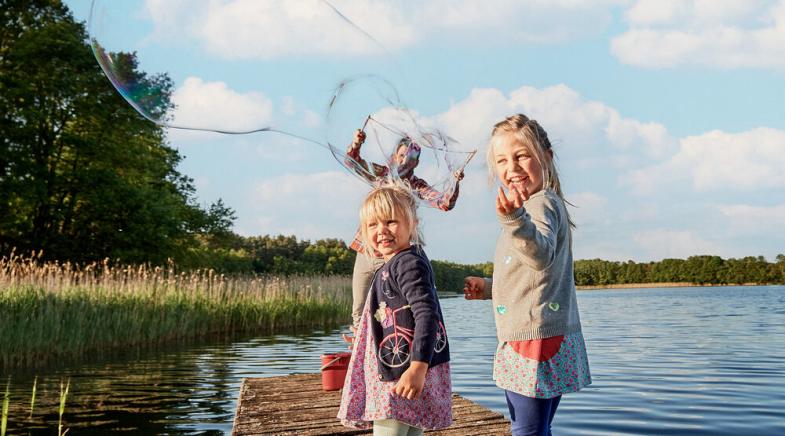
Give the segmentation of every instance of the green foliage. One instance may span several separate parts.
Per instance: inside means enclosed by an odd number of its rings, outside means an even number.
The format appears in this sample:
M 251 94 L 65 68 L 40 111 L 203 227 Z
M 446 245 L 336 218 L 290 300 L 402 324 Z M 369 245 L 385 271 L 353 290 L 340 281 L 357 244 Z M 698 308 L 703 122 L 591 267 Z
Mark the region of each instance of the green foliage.
M 444 261 L 432 260 L 431 263 L 434 271 L 436 286 L 439 292 L 450 293 L 463 293 L 464 279 L 467 276 L 492 277 L 492 263 L 488 262 L 483 264 L 469 265 L 463 265 Z
M 616 284 L 685 282 L 695 284 L 709 284 L 718 285 L 752 283 L 764 284 L 775 283 L 785 283 L 785 256 L 779 254 L 776 263 L 769 263 L 761 256 L 725 260 L 718 256 L 692 256 L 685 260 L 679 259 L 665 259 L 659 262 L 637 263 L 632 261 L 622 262 L 615 262 L 596 259 L 575 261 L 574 268 L 576 286 L 598 286 Z
M 61 1 L 2 1 L 0 20 L 0 168 L 0 253 L 41 251 L 47 259 L 87 261 L 109 258 L 130 262 L 164 263 L 167 258 L 184 257 L 192 249 L 199 246 L 197 235 L 215 235 L 217 240 L 230 229 L 235 214 L 220 201 L 205 211 L 195 203 L 193 181 L 175 169 L 182 159 L 177 151 L 166 144 L 163 130 L 140 116 L 118 95 L 101 71 L 91 52 L 83 24 L 76 22 Z M 139 70 L 135 54 L 111 53 L 114 64 L 148 88 L 158 89 L 163 97 L 157 110 L 163 113 L 171 107 L 172 81 L 165 75 L 149 75 Z
M 343 241 L 336 239 L 317 240 L 312 244 L 309 240 L 298 241 L 296 237 L 279 235 L 274 237 L 267 235 L 245 238 L 242 244 L 251 257 L 253 272 L 260 273 L 281 274 L 285 275 L 296 274 L 350 275 L 352 272 L 356 253 L 348 248 Z
M 7 266 L 0 275 L 0 331 L 17 333 L 0 336 L 0 371 L 10 368 L 31 368 L 61 357 L 77 357 L 92 352 L 132 347 L 148 347 L 178 339 L 197 339 L 236 332 L 273 333 L 282 329 L 305 328 L 334 325 L 345 322 L 351 309 L 350 281 L 347 277 L 299 276 L 284 278 L 267 276 L 227 277 L 204 271 L 181 273 L 173 269 L 122 266 L 114 268 L 96 265 L 80 270 L 52 263 L 39 267 L 29 264 Z

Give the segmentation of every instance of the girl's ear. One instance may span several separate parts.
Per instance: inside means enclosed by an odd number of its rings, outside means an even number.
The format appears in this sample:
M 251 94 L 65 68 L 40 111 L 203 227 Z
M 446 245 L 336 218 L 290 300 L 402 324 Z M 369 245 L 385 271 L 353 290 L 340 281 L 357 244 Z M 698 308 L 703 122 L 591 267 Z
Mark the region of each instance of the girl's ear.
M 553 152 L 552 148 L 548 148 L 546 151 L 546 155 L 547 154 L 549 158 L 553 159 Z

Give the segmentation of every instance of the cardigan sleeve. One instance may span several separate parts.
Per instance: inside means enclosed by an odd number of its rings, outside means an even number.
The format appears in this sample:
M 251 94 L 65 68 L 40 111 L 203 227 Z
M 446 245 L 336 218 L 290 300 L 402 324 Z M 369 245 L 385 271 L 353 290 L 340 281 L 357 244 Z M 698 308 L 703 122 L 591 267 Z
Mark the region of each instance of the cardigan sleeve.
M 412 343 L 412 361 L 422 361 L 430 364 L 433 355 L 439 319 L 438 316 L 431 271 L 426 259 L 415 255 L 407 255 L 398 261 L 393 271 L 391 271 L 398 286 L 411 309 L 414 320 L 414 335 Z
M 542 194 L 529 199 L 524 206 L 509 215 L 499 216 L 499 220 L 503 227 L 503 231 L 509 234 L 514 250 L 521 255 L 522 261 L 535 270 L 541 271 L 550 266 L 555 257 L 559 226 L 563 224 L 553 197 L 547 191 Z

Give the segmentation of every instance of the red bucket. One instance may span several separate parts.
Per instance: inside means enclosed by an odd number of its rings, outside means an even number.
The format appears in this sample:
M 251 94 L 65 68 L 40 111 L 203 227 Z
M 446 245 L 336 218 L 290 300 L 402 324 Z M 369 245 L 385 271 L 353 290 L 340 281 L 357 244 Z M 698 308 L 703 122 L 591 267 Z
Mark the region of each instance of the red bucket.
M 348 352 L 343 352 L 339 353 L 321 355 L 321 364 L 322 382 L 323 390 L 329 391 L 342 389 L 347 372 L 349 362 L 352 354 Z

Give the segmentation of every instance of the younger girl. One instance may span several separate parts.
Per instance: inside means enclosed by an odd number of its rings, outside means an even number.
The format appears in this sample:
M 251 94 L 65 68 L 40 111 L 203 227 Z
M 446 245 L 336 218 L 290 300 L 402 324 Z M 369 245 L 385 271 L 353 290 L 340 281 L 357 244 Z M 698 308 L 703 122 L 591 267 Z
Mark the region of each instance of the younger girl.
M 382 255 L 384 263 L 374 276 L 353 344 L 353 351 L 344 386 L 338 417 L 344 425 L 359 428 L 374 427 L 374 434 L 417 435 L 424 429 L 439 429 L 451 425 L 451 392 L 449 351 L 442 313 L 435 289 L 433 272 L 429 261 L 420 245 L 421 239 L 417 227 L 416 200 L 408 188 L 396 185 L 385 185 L 372 190 L 364 202 L 360 211 L 361 237 L 366 245 Z
M 414 175 L 414 169 L 418 166 L 421 149 L 419 145 L 408 137 L 403 137 L 396 146 L 395 151 L 390 160 L 393 165 L 397 170 L 399 178 L 409 184 L 413 192 L 420 198 L 431 206 L 447 212 L 454 208 L 459 194 L 459 183 L 464 177 L 463 171 L 457 171 L 454 175 L 457 181 L 453 190 L 443 193 L 436 190 L 424 180 Z M 373 275 L 383 263 L 383 259 L 375 253 L 366 252 L 367 245 L 363 244 L 359 228 L 349 247 L 357 252 L 352 277 L 353 303 L 352 316 L 352 331 L 356 330 Z M 366 138 L 364 130 L 358 129 L 355 133 L 354 138 L 346 153 L 346 163 L 350 168 L 360 167 L 356 172 L 372 182 L 378 183 L 390 177 L 391 167 L 371 162 L 370 164 L 361 157 L 360 150 Z M 350 336 L 343 335 L 346 341 L 350 343 Z
M 536 121 L 519 113 L 495 124 L 488 150 L 488 166 L 506 190 L 499 188 L 496 201 L 497 216 L 501 225 L 501 233 L 497 241 L 492 281 L 476 277 L 466 277 L 464 291 L 467 299 L 492 299 L 499 344 L 495 357 L 493 375 L 496 385 L 504 389 L 512 422 L 513 435 L 550 435 L 551 423 L 562 395 L 577 391 L 591 382 L 587 356 L 579 317 L 573 273 L 571 221 L 566 207 L 547 134 Z

